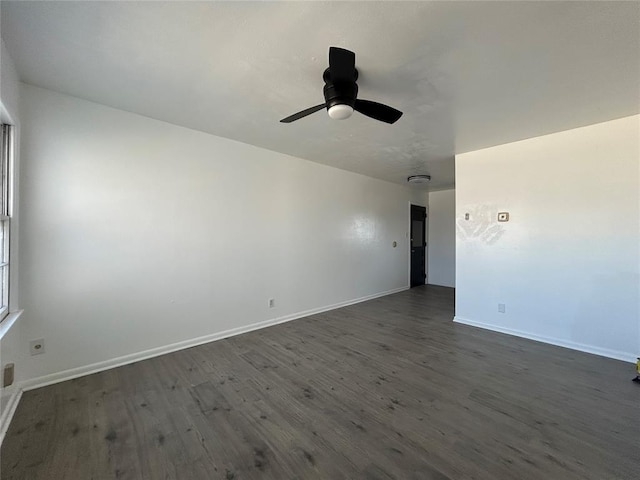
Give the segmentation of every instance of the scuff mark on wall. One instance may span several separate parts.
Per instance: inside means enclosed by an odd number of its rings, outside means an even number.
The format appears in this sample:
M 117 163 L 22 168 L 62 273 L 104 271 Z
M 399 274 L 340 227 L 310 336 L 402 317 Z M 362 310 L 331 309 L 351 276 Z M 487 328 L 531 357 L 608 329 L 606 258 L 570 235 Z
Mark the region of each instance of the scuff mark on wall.
M 492 245 L 499 241 L 506 231 L 503 226 L 497 223 L 497 219 L 498 207 L 491 205 L 471 205 L 461 209 L 463 213 L 456 218 L 456 238 L 460 241 L 467 241 L 478 240 L 488 245 Z

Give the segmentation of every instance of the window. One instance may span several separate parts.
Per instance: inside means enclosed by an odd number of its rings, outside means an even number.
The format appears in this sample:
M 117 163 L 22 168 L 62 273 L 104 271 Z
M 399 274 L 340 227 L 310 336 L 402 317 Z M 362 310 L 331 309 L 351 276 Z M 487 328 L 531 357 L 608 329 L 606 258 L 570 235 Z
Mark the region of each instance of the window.
M 9 314 L 9 262 L 11 206 L 11 174 L 10 169 L 12 165 L 13 145 L 13 127 L 2 123 L 1 146 L 1 155 L 0 166 L 1 174 L 0 197 L 0 322 Z

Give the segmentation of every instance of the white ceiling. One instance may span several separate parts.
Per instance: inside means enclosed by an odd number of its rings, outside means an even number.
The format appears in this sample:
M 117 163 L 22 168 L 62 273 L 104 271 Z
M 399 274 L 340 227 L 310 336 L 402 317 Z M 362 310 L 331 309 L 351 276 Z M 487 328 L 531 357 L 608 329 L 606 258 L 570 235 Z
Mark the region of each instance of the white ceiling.
M 14 2 L 2 0 L 1 34 L 23 81 L 157 119 L 402 184 L 410 174 L 430 173 L 432 190 L 454 185 L 454 154 L 639 113 L 640 109 L 640 2 L 200 2 Z M 354 50 L 359 71 L 359 97 L 386 103 L 405 112 L 395 125 L 387 125 L 356 114 L 346 121 L 331 121 L 323 111 L 289 125 L 278 123 L 281 118 L 323 101 L 321 76 L 327 65 L 328 47 L 334 45 Z

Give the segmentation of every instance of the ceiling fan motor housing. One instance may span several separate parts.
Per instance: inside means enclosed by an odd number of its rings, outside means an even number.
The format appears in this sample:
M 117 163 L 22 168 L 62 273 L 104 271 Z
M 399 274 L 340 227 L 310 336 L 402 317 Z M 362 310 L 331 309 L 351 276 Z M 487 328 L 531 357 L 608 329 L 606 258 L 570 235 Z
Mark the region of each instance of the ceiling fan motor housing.
M 357 97 L 358 89 L 356 81 L 358 75 L 356 70 L 354 69 L 355 72 L 353 81 L 340 81 L 334 83 L 331 79 L 330 70 L 326 69 L 323 76 L 325 83 L 323 90 L 327 109 L 329 109 L 333 106 L 338 105 L 347 105 L 353 108 Z
M 358 87 L 356 82 L 358 78 L 358 72 L 355 66 L 355 53 L 339 47 L 329 47 L 329 67 L 323 73 L 324 86 L 323 91 L 325 102 L 303 110 L 280 120 L 281 123 L 291 123 L 326 108 L 330 118 L 336 120 L 343 120 L 348 118 L 356 111 L 370 118 L 390 124 L 394 123 L 402 116 L 402 112 L 384 104 L 368 100 L 358 99 Z

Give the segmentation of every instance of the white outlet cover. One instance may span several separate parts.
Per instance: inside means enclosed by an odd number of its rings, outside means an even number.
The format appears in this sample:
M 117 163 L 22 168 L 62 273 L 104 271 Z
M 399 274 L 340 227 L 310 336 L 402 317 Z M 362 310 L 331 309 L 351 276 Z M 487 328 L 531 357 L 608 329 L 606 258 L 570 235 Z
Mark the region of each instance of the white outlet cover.
M 509 219 L 509 213 L 507 212 L 499 212 L 498 215 L 498 221 L 501 222 L 507 222 Z
M 39 355 L 45 353 L 45 347 L 44 340 L 42 339 L 36 339 L 38 340 L 34 340 L 30 341 L 30 352 L 32 356 L 35 355 Z

